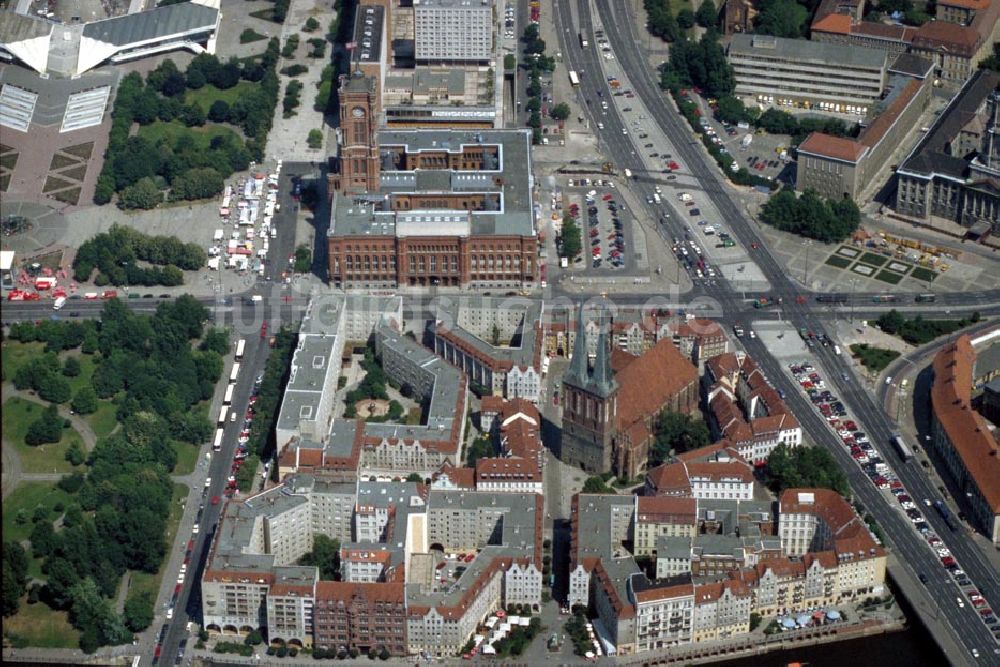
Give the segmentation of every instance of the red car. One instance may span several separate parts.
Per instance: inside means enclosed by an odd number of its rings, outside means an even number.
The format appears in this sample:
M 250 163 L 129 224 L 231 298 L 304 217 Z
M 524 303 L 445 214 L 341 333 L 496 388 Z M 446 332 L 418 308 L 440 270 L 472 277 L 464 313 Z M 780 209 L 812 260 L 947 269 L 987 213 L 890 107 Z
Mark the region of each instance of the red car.
M 849 420 L 849 421 L 845 422 L 844 427 L 847 430 L 852 431 L 856 431 L 859 429 L 858 428 L 855 422 Z
M 211 497 L 211 503 L 213 506 L 218 505 L 220 501 L 220 497 L 218 495 Z
M 668 168 L 672 170 L 676 170 L 680 168 L 680 165 L 676 162 L 671 160 L 668 164 Z
M 945 556 L 940 559 L 943 566 L 948 567 L 952 566 L 956 564 L 956 562 L 954 558 L 950 556 Z
M 613 198 L 614 197 L 610 194 L 606 194 L 602 197 L 603 201 L 611 201 Z

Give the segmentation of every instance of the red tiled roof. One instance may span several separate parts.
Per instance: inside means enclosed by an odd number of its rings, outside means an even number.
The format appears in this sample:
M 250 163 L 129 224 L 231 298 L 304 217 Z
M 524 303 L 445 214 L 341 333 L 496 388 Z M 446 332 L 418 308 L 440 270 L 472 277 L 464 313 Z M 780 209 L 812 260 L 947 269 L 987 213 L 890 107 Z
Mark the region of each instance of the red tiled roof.
M 347 601 L 354 597 L 363 597 L 370 605 L 378 602 L 398 604 L 405 604 L 405 586 L 401 583 L 358 583 L 329 581 L 323 580 L 316 583 L 316 602 L 327 601 Z
M 669 339 L 662 339 L 638 358 L 614 348 L 611 361 L 619 387 L 618 398 L 619 422 L 628 425 L 658 413 L 669 400 L 697 380 L 697 369 L 677 349 Z
M 689 518 L 693 524 L 697 517 L 697 500 L 689 497 L 655 496 L 638 496 L 637 501 L 637 520 L 641 522 L 652 522 L 654 518 L 665 516 Z
M 449 464 L 445 464 L 440 471 L 434 474 L 433 479 L 442 476 L 447 476 L 449 480 L 459 488 L 464 488 L 473 489 L 475 485 L 475 472 L 472 468 L 466 467 L 455 467 Z
M 819 32 L 834 33 L 846 35 L 850 33 L 852 20 L 849 15 L 836 13 L 831 13 L 812 24 L 811 29 L 814 32 Z
M 653 602 L 675 598 L 694 595 L 695 589 L 692 583 L 678 584 L 658 587 L 637 591 L 634 593 L 637 603 Z
M 938 353 L 933 362 L 934 380 L 931 391 L 932 406 L 936 417 L 969 474 L 994 513 L 1000 513 L 1000 445 L 991 433 L 985 419 L 971 407 L 971 397 L 976 353 L 968 336 L 964 334 L 953 344 Z
M 985 9 L 991 5 L 990 0 L 938 0 L 936 5 L 950 7 L 957 7 L 977 11 Z
M 657 466 L 648 471 L 646 477 L 647 481 L 657 495 L 670 495 L 689 494 L 691 490 L 689 481 L 686 472 L 681 464 L 674 463 Z
M 866 150 L 865 146 L 854 140 L 834 136 L 818 132 L 813 132 L 801 143 L 797 149 L 799 153 L 807 153 L 848 162 L 856 163 L 862 156 Z
M 943 21 L 931 21 L 920 26 L 917 30 L 912 42 L 914 48 L 933 50 L 944 50 L 956 55 L 967 57 L 974 55 L 982 37 L 974 27 L 960 25 Z

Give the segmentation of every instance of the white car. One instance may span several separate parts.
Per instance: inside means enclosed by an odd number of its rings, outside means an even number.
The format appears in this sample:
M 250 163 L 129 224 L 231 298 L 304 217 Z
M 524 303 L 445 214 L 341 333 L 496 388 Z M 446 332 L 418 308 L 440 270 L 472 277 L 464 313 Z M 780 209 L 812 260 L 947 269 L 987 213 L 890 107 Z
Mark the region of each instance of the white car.
M 926 505 L 924 506 L 930 507 L 932 504 L 931 500 L 925 498 L 922 502 Z
M 206 488 L 206 489 L 210 487 L 212 479 L 210 478 L 212 477 L 207 477 L 205 481 L 204 487 Z
M 169 607 L 166 613 L 166 616 L 167 620 L 171 620 L 173 616 L 174 611 L 173 607 Z
M 936 551 L 937 555 L 942 558 L 947 557 L 951 555 L 950 551 L 946 548 L 937 548 Z
M 200 527 L 197 523 L 193 525 L 192 530 L 192 534 L 196 535 L 200 533 L 199 532 Z
M 623 135 L 627 135 L 628 133 L 628 129 L 623 127 L 622 130 Z
M 960 569 L 956 569 L 951 572 L 952 576 L 957 579 L 965 576 L 965 572 L 964 571 Z
M 892 376 L 887 376 L 885 382 L 886 385 L 890 385 L 892 381 Z
M 598 122 L 597 125 L 597 126 L 599 130 L 603 130 L 604 128 L 604 126 L 602 122 Z

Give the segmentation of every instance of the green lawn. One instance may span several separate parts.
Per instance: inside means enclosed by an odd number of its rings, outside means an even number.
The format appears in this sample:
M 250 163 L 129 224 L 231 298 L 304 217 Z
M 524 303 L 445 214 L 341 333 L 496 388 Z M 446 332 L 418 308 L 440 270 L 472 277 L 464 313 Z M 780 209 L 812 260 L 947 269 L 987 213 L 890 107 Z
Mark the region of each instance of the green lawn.
M 60 442 L 35 446 L 30 446 L 25 443 L 24 439 L 30 425 L 45 410 L 43 405 L 17 397 L 12 397 L 3 404 L 2 432 L 5 439 L 15 450 L 20 460 L 23 471 L 30 473 L 67 473 L 76 469 L 65 460 L 65 454 L 71 443 L 76 442 L 83 449 L 83 442 L 79 433 L 74 428 L 64 429 Z
M 826 260 L 825 264 L 833 266 L 841 269 L 845 269 L 851 264 L 853 260 L 836 255 L 832 255 Z
M 187 128 L 182 123 L 175 121 L 167 122 L 157 121 L 151 124 L 139 127 L 138 135 L 155 143 L 166 137 L 172 146 L 179 137 L 188 134 L 192 136 L 197 147 L 201 150 L 208 150 L 211 140 L 217 136 L 232 135 L 238 139 L 237 133 L 229 127 L 209 123 L 202 127 Z
M 910 277 L 923 282 L 932 282 L 938 275 L 936 271 L 923 267 L 918 266 L 914 268 L 910 275 Z
M 876 267 L 881 267 L 888 261 L 887 257 L 875 253 L 865 252 L 858 261 Z
M 899 283 L 904 276 L 901 274 L 894 273 L 886 270 L 883 270 L 878 272 L 875 276 L 876 279 L 894 285 Z
M 74 649 L 78 647 L 80 633 L 68 622 L 68 612 L 51 610 L 45 603 L 26 604 L 26 597 L 21 600 L 19 611 L 16 615 L 4 619 L 3 628 L 4 636 L 16 636 L 29 646 L 45 648 L 69 648 Z
M 185 103 L 190 104 L 196 101 L 200 104 L 203 110 L 207 113 L 212 104 L 218 100 L 222 100 L 231 105 L 246 92 L 252 89 L 258 85 L 247 81 L 241 81 L 231 88 L 223 90 L 212 85 L 208 84 L 197 90 L 188 89 L 185 93 L 184 98 Z
M 172 473 L 174 475 L 186 475 L 192 473 L 199 458 L 200 452 L 200 448 L 185 442 L 174 441 L 174 449 L 177 454 L 177 463 Z
M 167 551 L 160 568 L 156 574 L 139 571 L 131 571 L 129 593 L 134 594 L 148 592 L 155 601 L 157 597 L 164 570 L 169 561 L 170 552 L 177 547 L 174 543 L 179 522 L 185 507 L 179 503 L 188 497 L 189 488 L 183 484 L 175 483 L 171 510 L 168 520 L 165 541 L 167 545 Z
M 117 425 L 116 413 L 118 408 L 111 402 L 102 400 L 98 402 L 98 408 L 96 412 L 83 417 L 99 439 L 108 435 L 114 430 Z
M 21 482 L 10 495 L 3 501 L 2 516 L 2 523 L 5 540 L 20 541 L 27 539 L 32 529 L 30 517 L 36 507 L 40 505 L 47 506 L 50 510 L 58 503 L 69 504 L 71 496 L 55 486 L 53 482 L 31 482 Z M 30 520 L 23 524 L 18 524 L 16 520 L 17 514 L 22 509 L 26 510 Z
M 858 358 L 863 366 L 871 370 L 876 373 L 880 372 L 884 369 L 895 359 L 901 354 L 898 351 L 875 347 L 864 343 L 860 344 L 852 344 L 850 348 L 852 355 Z
M 21 366 L 29 360 L 41 354 L 44 350 L 45 344 L 40 342 L 22 343 L 15 341 L 5 341 L 2 350 L 2 355 L 3 377 L 8 381 L 12 380 Z

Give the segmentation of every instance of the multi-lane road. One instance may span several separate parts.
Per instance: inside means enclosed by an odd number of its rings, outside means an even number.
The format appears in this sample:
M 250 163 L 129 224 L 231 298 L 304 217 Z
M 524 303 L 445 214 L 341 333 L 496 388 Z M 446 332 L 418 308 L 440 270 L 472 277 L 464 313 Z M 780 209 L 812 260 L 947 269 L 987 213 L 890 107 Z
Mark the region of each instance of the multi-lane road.
M 630 6 L 608 0 L 557 0 L 556 22 L 568 68 L 586 72 L 581 83 L 585 112 L 605 125 L 601 143 L 619 170 L 644 168 L 631 137 L 621 131 L 626 127 L 613 103 L 606 114 L 597 113 L 598 89 L 608 94 L 598 52 L 580 47 L 577 32 L 593 37 L 595 26 L 593 10 L 624 71 L 628 72 L 633 89 L 667 137 L 678 160 L 690 171 L 744 247 L 757 243 L 762 248 L 751 257 L 771 286 L 770 295 L 783 299 L 782 316 L 793 326 L 825 334 L 823 311 L 810 299 L 799 301 L 802 289 L 788 278 L 731 197 L 730 191 L 683 119 L 668 103 L 640 49 L 634 22 L 620 15 Z M 954 601 L 957 592 L 935 555 L 905 517 L 872 485 L 774 358 L 760 339 L 747 339 L 744 345 L 776 386 L 784 390 L 791 407 L 814 442 L 829 449 L 845 470 L 857 498 L 867 507 L 884 530 L 905 571 L 900 573 L 914 578 L 921 573 L 929 577 L 928 590 L 937 599 L 954 641 L 968 652 L 960 661 L 968 661 L 973 648 L 991 655 L 996 643 L 970 604 L 960 609 Z M 916 497 L 934 499 L 940 495 L 916 463 L 902 461 L 889 444 L 893 426 L 861 384 L 840 380 L 842 372 L 851 377 L 847 363 L 829 348 L 818 347 L 813 354 L 852 413 L 864 424 L 873 442 L 878 443 L 907 489 Z M 1000 577 L 985 557 L 962 533 L 953 533 L 936 514 L 928 513 L 926 518 L 994 608 L 1000 600 Z M 745 316 L 746 304 L 739 301 L 733 287 L 723 280 L 697 288 L 721 307 L 721 320 L 732 323 Z M 972 295 L 941 295 L 934 308 L 970 306 L 993 309 L 1000 300 L 994 291 Z M 653 185 L 639 181 L 635 187 L 642 199 L 653 194 Z M 684 236 L 674 216 L 666 225 L 675 236 Z M 854 299 L 871 309 L 871 295 L 854 295 Z M 649 206 L 650 218 L 657 220 L 660 212 Z

